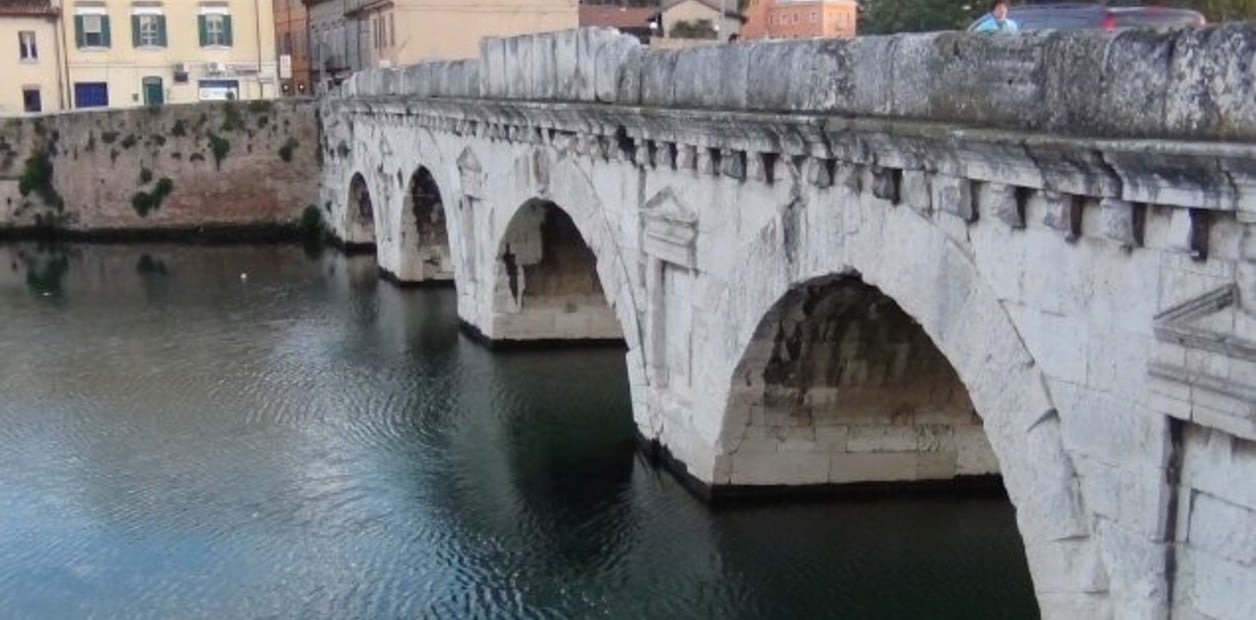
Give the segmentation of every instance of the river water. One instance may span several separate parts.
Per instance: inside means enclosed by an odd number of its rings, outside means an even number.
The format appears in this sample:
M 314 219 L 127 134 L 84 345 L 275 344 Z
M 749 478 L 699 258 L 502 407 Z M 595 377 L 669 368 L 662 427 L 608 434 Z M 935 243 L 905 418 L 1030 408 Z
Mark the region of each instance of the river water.
M 604 349 L 491 353 L 458 333 L 453 290 L 401 290 L 376 279 L 372 257 L 310 256 L 294 247 L 68 246 L 6 245 L 0 256 L 0 618 L 550 618 L 1028 618 L 1038 614 L 1011 507 L 1003 497 L 914 497 L 778 502 L 711 509 L 636 454 L 622 351 Z

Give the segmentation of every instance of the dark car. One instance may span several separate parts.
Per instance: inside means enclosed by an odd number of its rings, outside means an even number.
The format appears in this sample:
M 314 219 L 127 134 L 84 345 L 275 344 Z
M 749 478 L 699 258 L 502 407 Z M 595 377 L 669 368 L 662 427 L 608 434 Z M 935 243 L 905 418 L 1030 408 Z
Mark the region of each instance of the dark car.
M 1206 21 L 1202 14 L 1194 10 L 1154 6 L 1108 6 L 1097 4 L 1040 4 L 1009 7 L 1008 17 L 1016 22 L 1020 30 L 1065 29 L 1096 29 L 1113 30 L 1121 28 L 1161 28 L 1205 25 Z M 984 16 L 967 27 L 970 33 L 989 16 Z

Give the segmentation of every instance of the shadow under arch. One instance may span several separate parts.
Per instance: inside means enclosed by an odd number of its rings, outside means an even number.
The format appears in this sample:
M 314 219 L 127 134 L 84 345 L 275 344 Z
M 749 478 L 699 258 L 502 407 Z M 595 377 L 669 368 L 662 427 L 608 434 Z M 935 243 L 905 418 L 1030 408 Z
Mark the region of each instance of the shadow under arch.
M 553 344 L 570 342 L 624 344 L 624 335 L 598 272 L 598 259 L 568 212 L 552 201 L 531 198 L 514 213 L 498 245 L 495 264 L 492 300 L 492 341 L 503 344 L 516 343 Z
M 730 443 L 731 484 L 720 490 L 722 495 L 752 494 L 800 486 L 817 490 L 888 490 L 885 483 L 905 483 L 917 489 L 963 485 L 999 489 L 999 464 L 982 427 L 982 421 L 955 369 L 920 326 L 891 298 L 853 273 L 812 278 L 789 289 L 762 317 L 733 374 L 726 416 L 730 425 L 739 420 L 740 430 Z
M 449 224 L 443 195 L 437 182 L 427 166 L 420 165 L 410 177 L 404 197 L 400 217 L 400 234 L 398 238 L 400 258 L 395 272 L 385 272 L 390 278 L 406 284 L 455 284 L 455 268 L 450 245 Z
M 365 178 L 360 172 L 355 172 L 350 181 L 347 199 L 345 245 L 351 247 L 366 247 L 373 246 L 376 240 L 375 231 L 375 209 L 369 188 Z

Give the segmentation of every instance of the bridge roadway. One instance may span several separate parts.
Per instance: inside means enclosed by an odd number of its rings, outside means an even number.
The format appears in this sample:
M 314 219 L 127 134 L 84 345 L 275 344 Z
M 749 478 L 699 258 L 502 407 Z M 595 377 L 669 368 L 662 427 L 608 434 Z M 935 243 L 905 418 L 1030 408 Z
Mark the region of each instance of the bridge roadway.
M 609 31 L 587 30 L 483 41 L 480 58 L 358 73 L 322 103 L 323 205 L 336 235 L 347 244 L 374 244 L 383 273 L 402 282 L 455 281 L 460 319 L 488 342 L 613 339 L 625 342 L 636 425 L 693 488 L 706 496 L 876 483 L 937 484 L 999 475 L 1013 503 L 1041 610 L 1049 618 L 1256 618 L 1256 269 L 1256 25 L 1171 32 L 1065 32 L 1014 37 L 973 37 L 956 33 L 731 45 L 672 52 L 651 51 Z

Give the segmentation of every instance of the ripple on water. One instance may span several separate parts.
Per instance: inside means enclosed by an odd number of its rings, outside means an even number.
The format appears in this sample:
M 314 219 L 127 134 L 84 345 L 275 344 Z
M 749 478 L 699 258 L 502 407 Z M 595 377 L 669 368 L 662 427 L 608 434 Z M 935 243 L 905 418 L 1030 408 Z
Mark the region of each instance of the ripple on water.
M 915 617 L 1018 618 L 1036 614 L 1011 510 L 1005 501 L 985 499 L 837 501 L 709 509 L 636 454 L 622 350 L 489 353 L 457 334 L 453 291 L 404 291 L 376 282 L 371 257 L 308 259 L 297 249 L 117 246 L 75 248 L 59 297 L 41 296 L 0 275 L 0 308 L 6 318 L 0 343 L 0 604 L 4 616 L 43 618 L 401 617 L 540 618 L 596 617 L 845 618 Z M 139 276 L 133 267 L 142 253 L 166 266 L 164 274 Z

